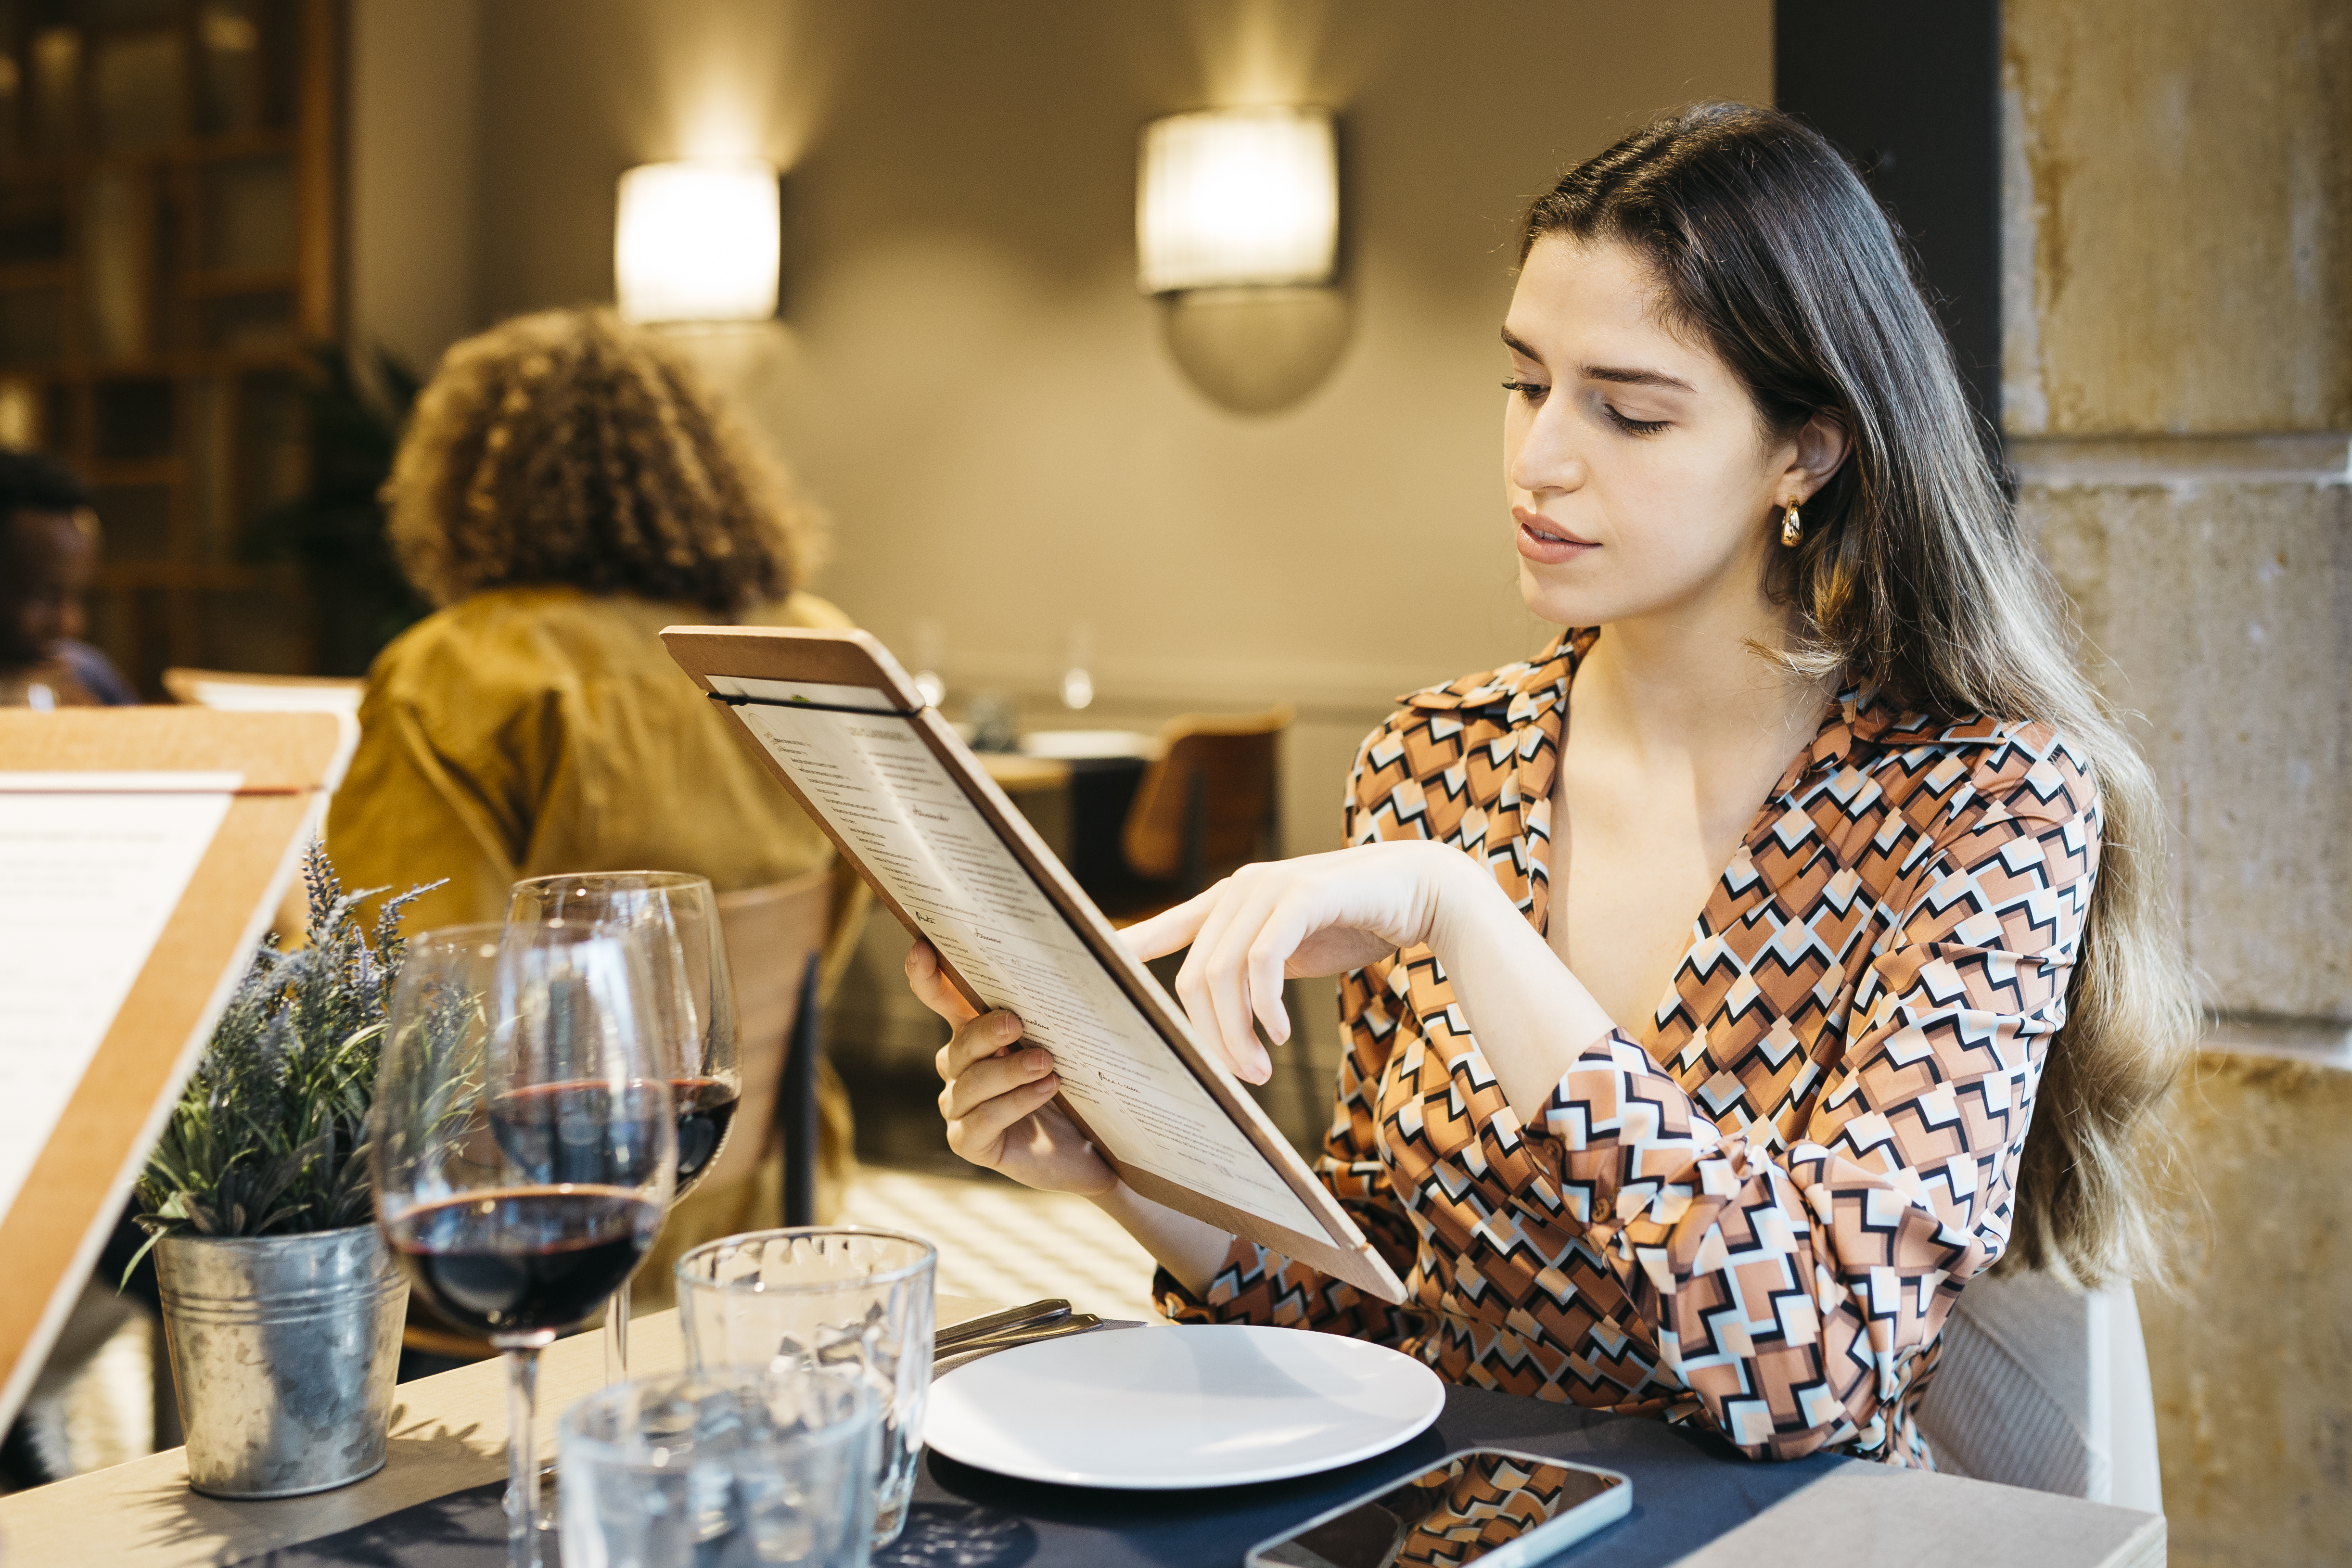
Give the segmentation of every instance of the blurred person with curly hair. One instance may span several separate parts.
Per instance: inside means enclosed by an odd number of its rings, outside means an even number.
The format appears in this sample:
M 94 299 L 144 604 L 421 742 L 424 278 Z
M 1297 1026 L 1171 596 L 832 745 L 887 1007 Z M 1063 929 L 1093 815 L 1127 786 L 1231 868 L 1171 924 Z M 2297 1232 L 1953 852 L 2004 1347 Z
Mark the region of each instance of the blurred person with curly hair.
M 835 862 L 830 841 L 727 731 L 727 721 L 671 661 L 656 633 L 676 623 L 846 627 L 843 612 L 799 588 L 820 529 L 811 510 L 669 346 L 604 310 L 555 310 L 517 318 L 451 348 L 417 401 L 384 489 L 393 542 L 407 576 L 439 609 L 389 644 L 372 665 L 361 709 L 362 742 L 331 811 L 328 840 L 347 886 L 379 889 L 447 879 L 409 909 L 408 929 L 503 918 L 512 882 L 558 873 L 655 868 L 706 875 L 719 893 L 774 883 Z M 825 974 L 837 975 L 867 907 L 862 887 L 839 866 Z M 846 1100 L 827 1078 L 825 1165 L 836 1173 L 845 1156 Z

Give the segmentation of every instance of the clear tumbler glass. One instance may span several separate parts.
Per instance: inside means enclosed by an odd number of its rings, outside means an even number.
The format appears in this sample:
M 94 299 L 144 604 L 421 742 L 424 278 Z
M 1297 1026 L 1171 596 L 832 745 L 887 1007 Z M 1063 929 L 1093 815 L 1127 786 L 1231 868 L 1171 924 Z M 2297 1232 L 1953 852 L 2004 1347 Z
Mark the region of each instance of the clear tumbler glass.
M 808 1568 L 866 1568 L 871 1552 L 878 1427 L 873 1391 L 854 1378 L 803 1370 L 771 1372 L 739 1367 L 664 1375 L 613 1385 L 573 1405 L 561 1421 L 558 1436 L 563 1556 L 568 1568 L 703 1568 L 707 1565 L 794 1564 Z
M 935 1249 L 925 1240 L 891 1232 L 853 1228 L 772 1229 L 728 1238 L 688 1251 L 676 1267 L 678 1303 L 689 1364 L 698 1370 L 740 1367 L 820 1370 L 853 1374 L 875 1392 L 883 1436 L 875 1485 L 877 1500 L 873 1544 L 894 1542 L 904 1526 L 921 1449 L 920 1433 L 933 1357 Z

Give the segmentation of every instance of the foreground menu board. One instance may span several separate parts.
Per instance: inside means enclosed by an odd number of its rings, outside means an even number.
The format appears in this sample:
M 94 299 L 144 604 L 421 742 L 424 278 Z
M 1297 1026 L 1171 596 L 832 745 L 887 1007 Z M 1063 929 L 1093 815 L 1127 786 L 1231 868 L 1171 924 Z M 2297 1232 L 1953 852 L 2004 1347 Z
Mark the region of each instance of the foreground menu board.
M 0 1254 L 9 1276 L 0 1298 L 0 1427 L 13 1418 L 120 1212 L 134 1178 L 297 866 L 305 833 L 344 747 L 330 715 L 217 713 L 191 707 L 0 711 Z

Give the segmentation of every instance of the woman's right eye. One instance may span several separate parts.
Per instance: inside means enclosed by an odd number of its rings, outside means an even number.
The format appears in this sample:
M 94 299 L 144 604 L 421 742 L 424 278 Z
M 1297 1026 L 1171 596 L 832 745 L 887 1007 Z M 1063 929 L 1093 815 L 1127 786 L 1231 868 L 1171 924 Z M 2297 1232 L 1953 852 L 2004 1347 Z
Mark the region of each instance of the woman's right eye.
M 1506 391 L 1517 393 L 1531 402 L 1537 401 L 1549 390 L 1547 384 L 1517 380 L 1507 380 L 1501 383 Z

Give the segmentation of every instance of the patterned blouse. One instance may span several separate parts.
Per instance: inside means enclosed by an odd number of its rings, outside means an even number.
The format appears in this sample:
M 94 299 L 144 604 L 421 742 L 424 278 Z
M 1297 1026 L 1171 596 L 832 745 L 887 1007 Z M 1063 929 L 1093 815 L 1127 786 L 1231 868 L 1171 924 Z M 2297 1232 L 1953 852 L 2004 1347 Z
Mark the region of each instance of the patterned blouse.
M 1932 1469 L 1914 1416 L 1937 1362 L 1938 1333 L 1963 1283 L 2002 1256 L 2013 1216 L 2016 1171 L 2049 1041 L 2064 1020 L 2066 989 L 2095 876 L 2101 816 L 2086 758 L 2045 726 L 1903 713 L 1848 693 L 1774 789 L 1710 895 L 1666 993 L 1639 1040 L 1621 1030 L 1582 1045 L 1532 1127 L 1508 1107 L 1433 955 L 1420 946 L 1346 976 L 1340 999 L 1348 1047 L 1319 1176 L 1406 1280 L 1402 1309 L 1240 1239 L 1201 1299 L 1161 1272 L 1156 1284 L 1166 1311 L 1183 1322 L 1254 1322 L 1355 1334 L 1412 1353 L 1452 1381 L 1713 1428 L 1754 1458 L 1791 1458 L 1826 1448 Z M 1541 658 L 1414 695 L 1361 748 L 1346 807 L 1349 843 L 1435 838 L 1481 859 L 1533 925 L 1546 923 L 1552 789 L 1570 682 L 1595 632 L 1566 635 Z

